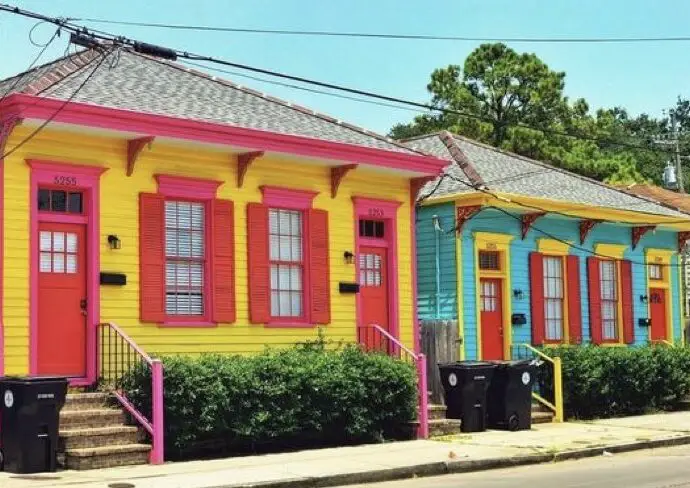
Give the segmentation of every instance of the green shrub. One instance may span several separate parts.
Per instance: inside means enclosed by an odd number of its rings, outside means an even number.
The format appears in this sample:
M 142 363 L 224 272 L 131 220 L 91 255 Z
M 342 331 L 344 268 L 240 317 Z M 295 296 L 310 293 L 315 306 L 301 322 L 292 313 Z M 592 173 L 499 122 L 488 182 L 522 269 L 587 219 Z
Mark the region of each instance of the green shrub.
M 163 357 L 165 401 L 165 441 L 169 456 L 186 456 L 198 446 L 211 442 L 233 452 L 249 452 L 379 441 L 401 436 L 400 429 L 416 418 L 416 375 L 412 365 L 380 354 L 369 354 L 352 345 L 329 350 L 323 343 L 314 343 L 283 350 L 268 350 L 257 356 L 234 356 L 210 354 L 193 357 L 175 356 Z M 130 371 L 123 379 L 124 388 L 133 404 L 147 415 L 151 410 L 151 392 L 150 373 L 147 367 L 141 366 Z
M 592 346 L 572 347 L 545 348 L 546 355 L 562 357 L 564 405 L 566 416 L 586 419 L 638 414 L 658 410 L 673 410 L 690 392 L 690 348 L 657 346 L 616 348 L 598 347 Z M 542 386 L 548 390 L 551 383 L 550 377 L 544 377 Z

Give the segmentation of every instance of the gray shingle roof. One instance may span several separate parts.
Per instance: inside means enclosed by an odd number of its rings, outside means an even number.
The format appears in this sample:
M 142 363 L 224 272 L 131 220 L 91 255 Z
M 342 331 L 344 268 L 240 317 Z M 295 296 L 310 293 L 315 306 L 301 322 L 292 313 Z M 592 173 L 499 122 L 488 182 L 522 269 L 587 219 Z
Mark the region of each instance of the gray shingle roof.
M 484 187 L 490 191 L 542 198 L 615 209 L 635 211 L 659 215 L 678 217 L 687 217 L 687 215 L 647 199 L 631 195 L 602 183 L 547 164 L 511 153 L 463 137 L 452 135 L 452 141 L 484 182 Z M 435 189 L 434 196 L 458 194 L 478 191 L 468 185 L 457 181 L 453 177 L 468 183 L 472 182 L 452 157 L 447 145 L 442 142 L 443 133 L 423 136 L 404 141 L 410 146 L 452 161 L 445 171 L 453 178 L 446 178 L 438 185 L 438 180 L 429 183 L 420 191 L 420 197 L 427 195 Z
M 410 154 L 418 154 L 422 152 L 380 135 L 296 105 L 174 63 L 122 50 L 116 63 L 105 62 L 72 100 L 78 102 L 148 113 L 230 125 L 238 127 L 263 130 L 281 134 L 302 136 L 322 140 Z M 83 51 L 75 55 L 60 59 L 24 74 L 0 82 L 0 94 L 4 94 L 20 79 L 12 91 L 68 100 L 89 74 L 95 64 L 84 67 L 80 60 L 94 52 Z M 72 71 L 65 76 L 64 71 Z

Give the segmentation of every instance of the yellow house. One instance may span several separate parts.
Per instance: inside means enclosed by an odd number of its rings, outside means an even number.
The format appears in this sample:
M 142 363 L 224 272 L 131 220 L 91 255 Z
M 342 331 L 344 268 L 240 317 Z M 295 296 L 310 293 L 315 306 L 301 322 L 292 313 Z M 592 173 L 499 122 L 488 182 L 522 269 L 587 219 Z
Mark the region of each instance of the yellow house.
M 53 374 L 69 376 L 73 385 L 90 385 L 98 378 L 103 323 L 147 354 L 250 353 L 314 338 L 321 328 L 328 339 L 354 341 L 368 342 L 390 337 L 416 351 L 413 200 L 421 184 L 441 171 L 445 162 L 355 126 L 165 60 L 122 50 L 116 59 L 104 59 L 101 52 L 88 49 L 0 83 L 0 93 L 10 92 L 0 102 L 0 145 L 2 204 L 0 375 Z M 360 332 L 375 323 L 377 338 Z

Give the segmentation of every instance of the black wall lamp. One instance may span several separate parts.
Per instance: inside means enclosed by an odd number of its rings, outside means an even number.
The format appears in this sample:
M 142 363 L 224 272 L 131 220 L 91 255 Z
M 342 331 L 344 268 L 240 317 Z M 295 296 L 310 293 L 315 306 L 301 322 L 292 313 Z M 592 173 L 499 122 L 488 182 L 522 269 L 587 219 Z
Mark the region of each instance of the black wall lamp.
M 353 253 L 349 251 L 345 251 L 343 255 L 345 263 L 348 264 L 353 264 L 354 260 L 354 255 Z
M 648 296 L 646 295 L 640 295 L 639 298 L 640 302 L 643 303 L 648 303 Z
M 121 249 L 121 241 L 119 237 L 116 235 L 112 234 L 107 236 L 107 241 L 109 246 L 111 250 L 116 250 Z
M 514 289 L 513 291 L 513 295 L 516 300 L 522 300 L 524 297 L 524 292 L 520 289 Z

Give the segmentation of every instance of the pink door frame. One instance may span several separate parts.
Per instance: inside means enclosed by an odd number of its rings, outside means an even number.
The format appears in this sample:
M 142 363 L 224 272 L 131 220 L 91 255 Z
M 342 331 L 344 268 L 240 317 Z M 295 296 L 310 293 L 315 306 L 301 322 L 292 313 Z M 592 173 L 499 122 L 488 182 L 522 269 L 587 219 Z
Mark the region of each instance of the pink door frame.
M 29 268 L 30 272 L 29 355 L 29 374 L 36 374 L 38 369 L 38 279 L 39 265 L 38 242 L 38 228 L 39 220 L 45 222 L 77 223 L 86 225 L 87 295 L 87 327 L 86 334 L 87 348 L 86 355 L 87 365 L 85 378 L 72 378 L 69 383 L 74 386 L 92 385 L 97 379 L 97 344 L 96 329 L 100 319 L 100 213 L 99 209 L 100 193 L 100 177 L 108 168 L 39 160 L 26 160 L 31 172 L 30 187 L 30 259 Z M 84 213 L 80 215 L 66 214 L 39 213 L 37 203 L 39 186 L 60 187 L 82 191 L 84 195 Z
M 356 196 L 352 197 L 354 208 L 355 256 L 355 264 L 356 280 L 359 281 L 359 268 L 360 246 L 383 247 L 388 248 L 388 263 L 387 267 L 388 281 L 389 333 L 399 340 L 399 295 L 398 291 L 399 283 L 397 237 L 397 211 L 403 202 L 389 200 L 375 199 Z M 359 219 L 370 219 L 384 221 L 384 239 L 363 238 L 359 236 Z M 362 323 L 362 313 L 361 296 L 356 294 L 356 307 L 357 327 L 369 325 Z

